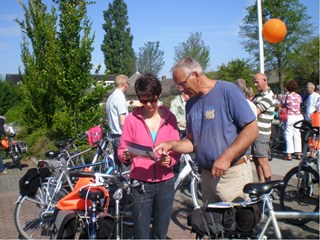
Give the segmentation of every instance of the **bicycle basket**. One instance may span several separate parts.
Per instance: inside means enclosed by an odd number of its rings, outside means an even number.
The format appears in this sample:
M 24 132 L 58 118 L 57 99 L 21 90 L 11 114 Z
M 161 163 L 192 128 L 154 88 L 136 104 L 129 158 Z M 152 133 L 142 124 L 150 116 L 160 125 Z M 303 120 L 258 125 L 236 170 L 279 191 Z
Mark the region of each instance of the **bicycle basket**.
M 102 128 L 100 126 L 96 126 L 94 127 L 93 127 L 87 131 L 88 141 L 90 146 L 96 146 L 99 141 L 101 140 L 102 136 Z

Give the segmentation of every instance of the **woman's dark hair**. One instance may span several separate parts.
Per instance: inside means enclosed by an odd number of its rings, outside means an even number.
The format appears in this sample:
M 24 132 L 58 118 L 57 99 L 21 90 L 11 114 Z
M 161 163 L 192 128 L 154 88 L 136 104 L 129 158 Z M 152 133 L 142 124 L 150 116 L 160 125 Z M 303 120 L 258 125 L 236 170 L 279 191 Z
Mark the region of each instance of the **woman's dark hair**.
M 142 74 L 136 81 L 134 87 L 136 94 L 138 98 L 144 97 L 148 97 L 151 98 L 155 96 L 159 96 L 158 97 L 161 95 L 162 89 L 160 81 L 153 75 L 149 73 L 145 73 L 147 74 Z
M 292 80 L 288 82 L 286 86 L 286 89 L 290 92 L 296 91 L 298 89 L 298 85 L 296 81 L 294 80 Z

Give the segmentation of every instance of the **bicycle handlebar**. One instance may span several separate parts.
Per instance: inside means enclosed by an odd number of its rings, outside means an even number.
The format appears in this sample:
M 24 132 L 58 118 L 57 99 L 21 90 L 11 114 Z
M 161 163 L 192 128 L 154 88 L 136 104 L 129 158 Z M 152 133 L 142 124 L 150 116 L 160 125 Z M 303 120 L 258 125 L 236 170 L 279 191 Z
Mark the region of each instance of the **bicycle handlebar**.
M 301 130 L 305 130 L 309 131 L 314 129 L 311 124 L 311 123 L 305 120 L 301 120 L 295 123 L 294 124 L 294 128 L 301 129 Z
M 86 172 L 72 172 L 68 174 L 71 177 L 75 177 L 92 178 L 101 177 L 105 179 L 111 179 L 115 184 L 123 189 L 126 189 L 130 187 L 134 188 L 139 187 L 143 184 L 142 182 L 138 181 L 134 181 L 131 183 L 127 181 L 120 181 L 119 178 L 121 175 L 106 174 L 102 173 Z

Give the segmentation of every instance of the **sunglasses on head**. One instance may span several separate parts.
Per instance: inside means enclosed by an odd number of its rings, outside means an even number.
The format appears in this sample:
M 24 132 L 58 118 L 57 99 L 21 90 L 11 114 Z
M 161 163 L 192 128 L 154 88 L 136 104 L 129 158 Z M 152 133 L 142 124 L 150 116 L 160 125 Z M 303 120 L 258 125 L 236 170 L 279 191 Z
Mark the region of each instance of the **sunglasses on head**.
M 145 104 L 150 103 L 154 103 L 159 99 L 157 98 L 151 98 L 153 99 L 149 99 L 143 100 L 144 99 L 139 99 L 140 103 Z

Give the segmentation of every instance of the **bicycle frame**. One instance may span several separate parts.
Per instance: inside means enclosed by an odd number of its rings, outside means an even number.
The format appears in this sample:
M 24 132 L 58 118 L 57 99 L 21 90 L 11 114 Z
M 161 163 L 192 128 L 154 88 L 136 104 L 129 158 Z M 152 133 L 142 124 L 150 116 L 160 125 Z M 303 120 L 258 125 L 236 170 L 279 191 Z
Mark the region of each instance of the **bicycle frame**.
M 257 239 L 259 240 L 266 239 L 265 235 L 264 235 L 270 223 L 271 222 L 272 222 L 274 229 L 275 234 L 277 239 L 282 239 L 282 236 L 278 222 L 278 219 L 302 219 L 300 218 L 309 219 L 315 219 L 319 218 L 320 214 L 319 212 L 304 212 L 282 211 L 274 211 L 272 201 L 271 193 L 269 194 L 265 194 L 265 195 L 261 197 L 263 201 L 264 205 L 267 209 L 261 214 L 266 213 L 268 217 Z M 262 220 L 264 217 L 263 215 Z
M 195 184 L 194 181 L 200 181 L 200 178 L 197 173 L 193 168 L 190 163 L 193 162 L 193 161 L 190 155 L 188 154 L 182 154 L 180 158 L 180 161 L 185 163 L 185 165 L 183 169 L 180 172 L 174 184 L 174 190 L 176 191 L 182 181 L 190 174 L 191 174 L 191 178 L 190 191 L 194 208 L 200 208 L 200 207 L 197 200 L 197 192 L 195 191 L 194 184 Z
M 71 157 L 67 162 L 66 164 L 63 164 L 59 161 L 60 166 L 58 167 L 61 169 L 61 173 L 57 180 L 55 177 L 51 177 L 47 178 L 47 182 L 43 183 L 41 188 L 39 188 L 44 198 L 41 198 L 40 201 L 44 200 L 44 202 L 40 202 L 34 199 L 27 196 L 19 196 L 19 197 L 16 203 L 20 201 L 24 198 L 26 198 L 30 201 L 41 204 L 41 205 L 45 204 L 46 208 L 42 213 L 42 215 L 52 215 L 55 207 L 56 207 L 56 203 L 54 201 L 56 194 L 60 192 L 62 188 L 63 183 L 63 179 L 66 179 L 68 186 L 68 188 L 69 186 L 72 192 L 73 188 L 74 190 L 72 182 L 69 175 L 69 171 L 72 170 L 82 169 L 87 167 L 100 165 L 105 164 L 105 162 L 101 162 L 92 164 L 87 164 L 79 166 L 67 167 L 68 163 L 73 159 Z M 52 193 L 52 189 L 54 189 L 53 191 Z

